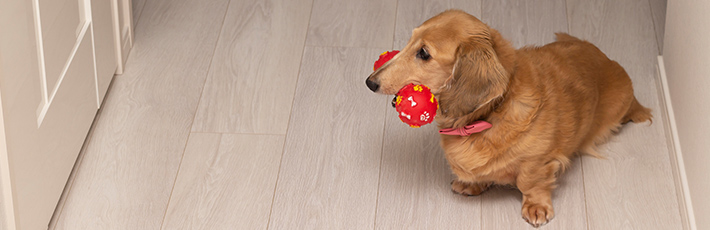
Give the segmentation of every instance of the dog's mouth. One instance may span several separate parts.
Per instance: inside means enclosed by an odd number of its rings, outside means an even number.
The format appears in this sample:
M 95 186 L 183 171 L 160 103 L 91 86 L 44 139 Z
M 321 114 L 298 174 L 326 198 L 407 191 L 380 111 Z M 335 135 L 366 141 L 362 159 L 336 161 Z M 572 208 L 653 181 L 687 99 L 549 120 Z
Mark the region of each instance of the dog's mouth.
M 395 94 L 391 102 L 392 107 L 395 108 L 396 108 L 396 102 L 397 94 Z

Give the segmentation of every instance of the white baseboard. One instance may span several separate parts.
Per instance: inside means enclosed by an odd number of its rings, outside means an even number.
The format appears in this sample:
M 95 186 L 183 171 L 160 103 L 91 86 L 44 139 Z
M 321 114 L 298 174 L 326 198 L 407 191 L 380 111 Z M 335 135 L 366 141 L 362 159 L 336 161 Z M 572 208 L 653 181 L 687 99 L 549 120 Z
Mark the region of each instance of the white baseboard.
M 681 150 L 675 118 L 670 96 L 664 63 L 663 56 L 658 56 L 658 70 L 661 82 L 661 89 L 663 98 L 661 102 L 665 108 L 668 127 L 665 129 L 669 132 L 665 133 L 670 142 L 671 146 L 669 146 L 671 163 L 679 206 L 682 224 L 684 229 L 697 230 L 696 224 L 689 191 L 685 168 Z

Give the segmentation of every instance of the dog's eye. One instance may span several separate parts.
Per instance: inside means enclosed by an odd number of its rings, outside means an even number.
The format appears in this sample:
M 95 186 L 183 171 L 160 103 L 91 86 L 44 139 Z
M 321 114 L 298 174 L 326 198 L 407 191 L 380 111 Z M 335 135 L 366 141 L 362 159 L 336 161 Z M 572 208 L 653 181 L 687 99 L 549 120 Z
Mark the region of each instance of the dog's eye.
M 424 47 L 422 47 L 417 53 L 416 57 L 425 61 L 429 60 L 431 57 Z

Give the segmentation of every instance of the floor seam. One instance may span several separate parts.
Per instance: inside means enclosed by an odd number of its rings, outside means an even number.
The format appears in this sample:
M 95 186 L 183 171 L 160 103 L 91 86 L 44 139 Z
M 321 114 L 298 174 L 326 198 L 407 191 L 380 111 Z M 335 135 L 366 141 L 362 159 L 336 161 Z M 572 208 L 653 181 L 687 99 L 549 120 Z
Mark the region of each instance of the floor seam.
M 133 27 L 135 33 L 135 28 L 138 24 L 138 23 L 145 11 L 145 5 L 147 4 L 147 0 L 146 2 L 145 0 L 141 6 L 141 11 L 137 18 L 136 19 L 133 23 L 132 27 Z M 133 45 L 135 45 L 135 41 L 133 41 Z M 132 7 L 131 8 L 133 11 Z M 125 65 L 124 68 L 125 70 Z M 133 13 L 132 11 L 131 13 Z M 135 38 L 135 34 L 134 35 Z
M 308 32 L 313 13 L 314 3 L 315 0 L 311 0 L 311 8 L 309 12 L 309 18 L 307 23 L 306 32 L 303 39 L 303 47 L 301 53 L 301 58 L 298 69 L 296 73 L 296 80 L 294 83 L 294 89 L 292 97 L 291 109 L 288 120 L 286 129 L 286 133 L 284 135 L 283 142 L 279 164 L 273 191 L 272 198 L 266 225 L 266 230 L 267 230 L 272 226 L 270 226 L 273 209 L 275 201 L 276 191 L 280 177 L 280 173 L 283 163 L 283 158 L 285 154 L 287 139 L 291 121 L 294 111 L 295 107 L 294 105 L 298 88 L 298 83 L 300 79 L 301 75 L 301 69 L 303 65 L 306 47 L 308 47 L 306 44 L 308 36 Z
M 381 182 L 382 172 L 382 168 L 384 156 L 384 145 L 386 136 L 387 118 L 386 119 L 387 114 L 386 110 L 388 105 L 386 105 L 385 108 L 383 116 L 384 118 L 383 123 L 381 147 L 380 156 L 379 166 L 378 177 L 378 183 L 377 187 L 375 205 L 374 220 L 373 229 L 376 229 L 378 208 L 379 206 L 379 197 Z
M 385 105 L 384 113 L 382 117 L 385 119 L 383 119 L 382 138 L 381 145 L 380 158 L 378 170 L 378 181 L 375 199 L 374 216 L 373 225 L 373 229 L 376 229 L 377 225 L 377 217 L 379 205 L 379 198 L 381 182 L 383 161 L 384 157 L 384 145 L 386 136 L 387 118 L 387 107 L 390 105 Z M 394 49 L 395 37 L 396 37 L 397 21 L 398 12 L 399 0 L 397 0 L 395 4 L 395 18 L 394 22 L 391 49 Z
M 657 46 L 656 46 L 658 54 L 659 55 L 661 55 L 661 46 L 660 42 L 658 38 L 658 33 L 655 19 L 653 11 L 653 7 L 650 1 L 652 0 L 648 0 L 647 2 L 649 6 L 649 11 L 653 28 L 654 33 L 653 36 Z
M 303 47 L 314 48 L 342 48 L 361 49 L 390 49 L 394 46 L 386 47 L 383 46 L 381 47 L 373 46 L 375 47 L 361 46 L 338 46 L 320 45 L 306 45 Z
M 284 136 L 287 134 L 285 133 L 259 133 L 239 132 L 226 132 L 216 131 L 212 132 L 206 131 L 192 131 L 189 133 L 198 134 L 219 134 L 238 135 L 261 135 L 280 136 Z
M 565 0 L 565 13 L 567 24 L 567 34 L 572 34 L 571 29 L 571 24 L 570 20 L 568 4 L 568 0 Z
M 191 131 L 200 105 L 206 83 L 209 79 L 213 60 L 221 39 L 223 30 L 227 15 L 229 11 L 229 7 L 231 4 L 231 0 L 226 3 L 227 4 L 223 18 L 213 50 L 207 69 L 206 74 L 205 80 L 203 82 L 202 86 L 195 109 L 192 120 L 188 129 L 188 133 L 183 149 L 178 167 L 176 171 L 175 176 L 165 208 L 164 214 L 160 225 L 160 229 L 163 229 L 165 218 L 167 217 L 167 213 L 172 197 L 179 174 L 185 154 L 186 149 L 192 135 Z M 222 134 L 220 134 L 220 143 L 221 139 Z M 143 14 L 143 11 L 140 13 Z
M 580 166 L 582 174 L 582 181 L 583 187 L 582 185 L 583 190 L 584 200 L 585 211 L 586 225 L 586 229 L 588 230 L 590 229 L 589 224 L 590 224 L 589 217 L 589 212 L 587 204 L 587 200 L 586 187 L 584 170 L 583 163 L 583 156 L 579 156 L 580 162 Z

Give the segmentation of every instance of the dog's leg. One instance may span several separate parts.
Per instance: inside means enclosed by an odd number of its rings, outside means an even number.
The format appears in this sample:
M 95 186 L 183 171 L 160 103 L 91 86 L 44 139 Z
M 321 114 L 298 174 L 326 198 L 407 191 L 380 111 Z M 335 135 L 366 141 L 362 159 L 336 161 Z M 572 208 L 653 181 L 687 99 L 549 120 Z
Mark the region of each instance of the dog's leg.
M 461 181 L 457 179 L 457 180 L 452 181 L 451 186 L 453 192 L 459 194 L 469 196 L 475 196 L 479 195 L 483 192 L 488 189 L 488 187 L 493 183 L 487 182 L 482 182 L 474 183 Z
M 560 161 L 552 161 L 540 166 L 532 166 L 522 167 L 529 169 L 521 171 L 516 180 L 516 185 L 523 195 L 522 212 L 523 218 L 534 227 L 538 227 L 547 223 L 554 217 L 554 212 L 551 200 L 551 195 L 552 191 L 555 187 L 556 176 L 561 167 Z

